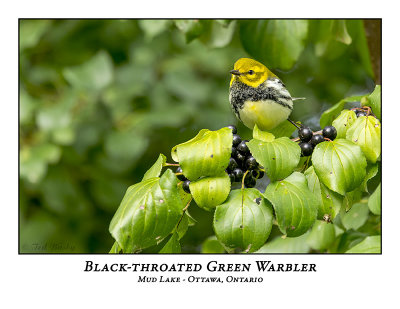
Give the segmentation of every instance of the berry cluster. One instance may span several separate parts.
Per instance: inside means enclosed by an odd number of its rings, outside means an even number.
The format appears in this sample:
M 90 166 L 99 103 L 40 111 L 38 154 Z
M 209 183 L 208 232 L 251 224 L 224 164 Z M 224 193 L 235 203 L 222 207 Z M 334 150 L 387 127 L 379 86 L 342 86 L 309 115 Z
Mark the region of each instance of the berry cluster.
M 232 129 L 233 136 L 233 140 L 231 156 L 228 166 L 226 170 L 230 178 L 231 183 L 236 182 L 241 182 L 244 175 L 247 171 L 244 181 L 244 185 L 248 188 L 253 188 L 256 184 L 256 180 L 262 178 L 264 175 L 264 171 L 260 167 L 255 158 L 252 156 L 248 147 L 246 144 L 247 140 L 242 140 L 240 136 L 237 133 L 237 128 L 233 125 L 229 125 L 228 128 Z
M 301 156 L 309 156 L 312 154 L 314 147 L 318 144 L 322 142 L 326 139 L 333 140 L 336 138 L 337 134 L 335 127 L 331 126 L 327 126 L 322 130 L 322 134 L 316 134 L 308 127 L 303 126 L 298 130 L 298 134 L 300 141 L 299 145 L 301 149 Z

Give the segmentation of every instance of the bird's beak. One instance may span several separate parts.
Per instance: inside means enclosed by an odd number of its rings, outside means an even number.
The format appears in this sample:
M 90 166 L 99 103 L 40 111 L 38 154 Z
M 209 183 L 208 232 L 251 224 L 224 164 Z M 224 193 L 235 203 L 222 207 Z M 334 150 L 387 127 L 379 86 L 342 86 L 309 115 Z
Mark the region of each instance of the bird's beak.
M 231 70 L 230 73 L 235 75 L 239 75 L 238 76 L 242 74 L 239 70 Z

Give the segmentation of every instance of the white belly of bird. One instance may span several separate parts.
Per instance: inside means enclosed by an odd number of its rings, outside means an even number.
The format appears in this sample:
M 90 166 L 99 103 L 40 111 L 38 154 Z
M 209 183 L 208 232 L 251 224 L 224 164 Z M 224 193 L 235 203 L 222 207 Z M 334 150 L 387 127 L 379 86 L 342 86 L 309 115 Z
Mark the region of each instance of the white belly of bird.
M 287 119 L 291 113 L 290 109 L 279 104 L 274 101 L 270 100 L 265 100 L 256 102 L 250 101 L 245 101 L 243 108 L 239 111 L 241 120 L 248 128 L 253 129 L 254 125 L 257 124 L 257 127 L 262 130 L 270 130 L 274 128 Z

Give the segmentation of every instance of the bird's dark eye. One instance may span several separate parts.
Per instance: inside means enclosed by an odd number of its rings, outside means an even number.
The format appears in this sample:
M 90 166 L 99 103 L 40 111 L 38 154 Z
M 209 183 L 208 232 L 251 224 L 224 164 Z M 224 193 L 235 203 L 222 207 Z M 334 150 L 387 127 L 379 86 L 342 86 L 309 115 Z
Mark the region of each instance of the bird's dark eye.
M 249 70 L 248 73 L 249 75 L 253 75 L 255 72 L 253 70 Z

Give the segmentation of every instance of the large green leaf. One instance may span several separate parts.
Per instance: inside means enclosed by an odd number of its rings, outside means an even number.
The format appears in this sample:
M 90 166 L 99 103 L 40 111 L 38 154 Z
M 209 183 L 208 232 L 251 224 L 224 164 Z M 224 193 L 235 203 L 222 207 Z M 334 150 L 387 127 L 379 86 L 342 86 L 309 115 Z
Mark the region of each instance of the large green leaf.
M 381 253 L 381 236 L 377 235 L 378 236 L 372 236 L 366 237 L 363 241 L 346 251 L 346 253 Z
M 316 219 L 317 215 L 317 208 L 318 202 L 308 187 L 306 179 L 304 175 L 298 172 L 294 172 L 292 175 L 281 181 L 272 182 L 268 185 L 264 195 L 273 205 L 278 225 L 281 232 L 290 237 L 296 237 L 303 234 L 312 226 Z
M 305 46 L 305 41 L 308 31 L 308 20 L 244 20 L 240 22 L 240 39 L 245 50 L 253 57 L 262 62 L 268 67 L 286 69 L 290 69 L 298 59 Z
M 156 244 L 168 235 L 174 229 L 182 214 L 183 206 L 179 194 L 177 186 L 177 179 L 172 171 L 168 169 L 160 178 L 151 178 L 129 187 L 123 199 L 110 224 L 109 230 L 125 253 L 134 252 Z
M 362 95 L 358 96 L 354 96 L 348 97 L 343 99 L 327 110 L 322 113 L 320 120 L 320 124 L 321 128 L 331 124 L 333 121 L 340 113 L 346 103 L 357 102 L 358 102 L 365 96 Z
M 320 181 L 315 171 L 313 166 L 311 166 L 304 173 L 307 179 L 308 186 L 310 190 L 314 195 L 318 201 L 318 214 L 317 218 L 320 220 L 324 220 L 328 215 L 330 220 L 333 220 L 339 212 L 343 201 L 343 197 L 339 194 L 329 189 L 322 183 Z
M 323 142 L 317 145 L 314 150 L 312 156 L 312 161 L 315 171 L 322 183 L 332 190 L 342 195 L 355 189 L 362 183 L 366 174 L 366 169 L 367 163 L 365 157 L 362 152 L 360 147 L 350 141 L 343 139 L 335 139 L 337 140 Z
M 78 66 L 63 69 L 63 74 L 67 81 L 74 87 L 78 89 L 82 89 L 94 91 L 99 91 L 103 89 L 110 84 L 113 78 L 113 65 L 111 57 L 104 51 L 100 51 L 88 61 Z
M 229 176 L 225 172 L 222 176 L 216 177 L 204 177 L 190 183 L 190 191 L 192 195 L 194 200 L 198 206 L 206 210 L 211 210 L 225 201 L 229 194 L 231 188 L 231 184 Z
M 159 177 L 160 174 L 162 169 L 166 162 L 166 158 L 165 155 L 161 154 L 160 154 L 157 160 L 153 165 L 145 174 L 142 180 L 143 181 L 155 177 Z
M 362 105 L 371 107 L 374 114 L 380 119 L 381 119 L 381 87 L 380 85 L 376 85 L 374 91 L 369 95 L 364 98 L 361 102 Z
M 355 203 L 349 211 L 341 215 L 341 221 L 343 225 L 346 229 L 352 229 L 356 230 L 360 228 L 360 227 L 364 225 L 368 218 L 369 210 L 366 203 Z
M 265 142 L 255 139 L 253 139 L 247 143 L 251 153 L 255 158 L 259 164 L 265 168 L 265 172 L 272 181 L 283 179 L 291 174 L 298 164 L 300 160 L 300 148 L 297 144 L 286 137 L 281 137 L 269 142 Z
M 272 218 L 273 220 L 272 208 L 269 202 L 264 199 L 259 191 L 255 189 L 249 188 L 248 189 L 236 190 L 231 191 L 228 200 L 223 204 L 217 207 L 214 214 L 214 220 L 213 224 L 216 235 L 219 241 L 229 249 L 236 249 L 247 252 L 253 252 L 259 249 L 266 241 L 270 233 L 272 226 Z
M 310 233 L 307 238 L 307 242 L 311 248 L 315 249 L 316 250 L 324 250 L 326 249 L 334 242 L 335 238 L 335 229 L 333 224 L 322 221 L 317 220 L 312 228 Z
M 350 140 L 356 144 L 360 146 L 365 156 L 369 162 L 375 163 L 379 157 L 381 153 L 381 127 L 380 123 L 378 119 L 372 116 L 362 116 L 357 119 L 346 133 L 346 139 Z
M 216 131 L 211 131 L 204 129 L 199 132 L 194 138 L 184 143 L 178 145 L 173 148 L 171 154 L 172 158 L 176 161 L 179 162 L 184 174 L 189 180 L 193 181 L 203 176 L 215 176 L 222 175 L 228 165 L 232 147 L 232 130 L 228 128 L 223 128 Z
M 337 132 L 337 137 L 335 138 L 346 138 L 346 133 L 351 126 L 355 121 L 357 117 L 354 111 L 348 110 L 343 110 L 339 116 L 332 122 L 332 125 L 336 128 Z
M 256 252 L 254 253 L 309 253 L 310 248 L 306 241 L 309 234 L 308 232 L 298 237 L 277 237 L 270 241 L 269 241 Z
M 381 213 L 381 184 L 379 184 L 379 185 L 374 192 L 373 192 L 368 201 L 368 206 L 371 212 L 376 215 L 380 215 Z

